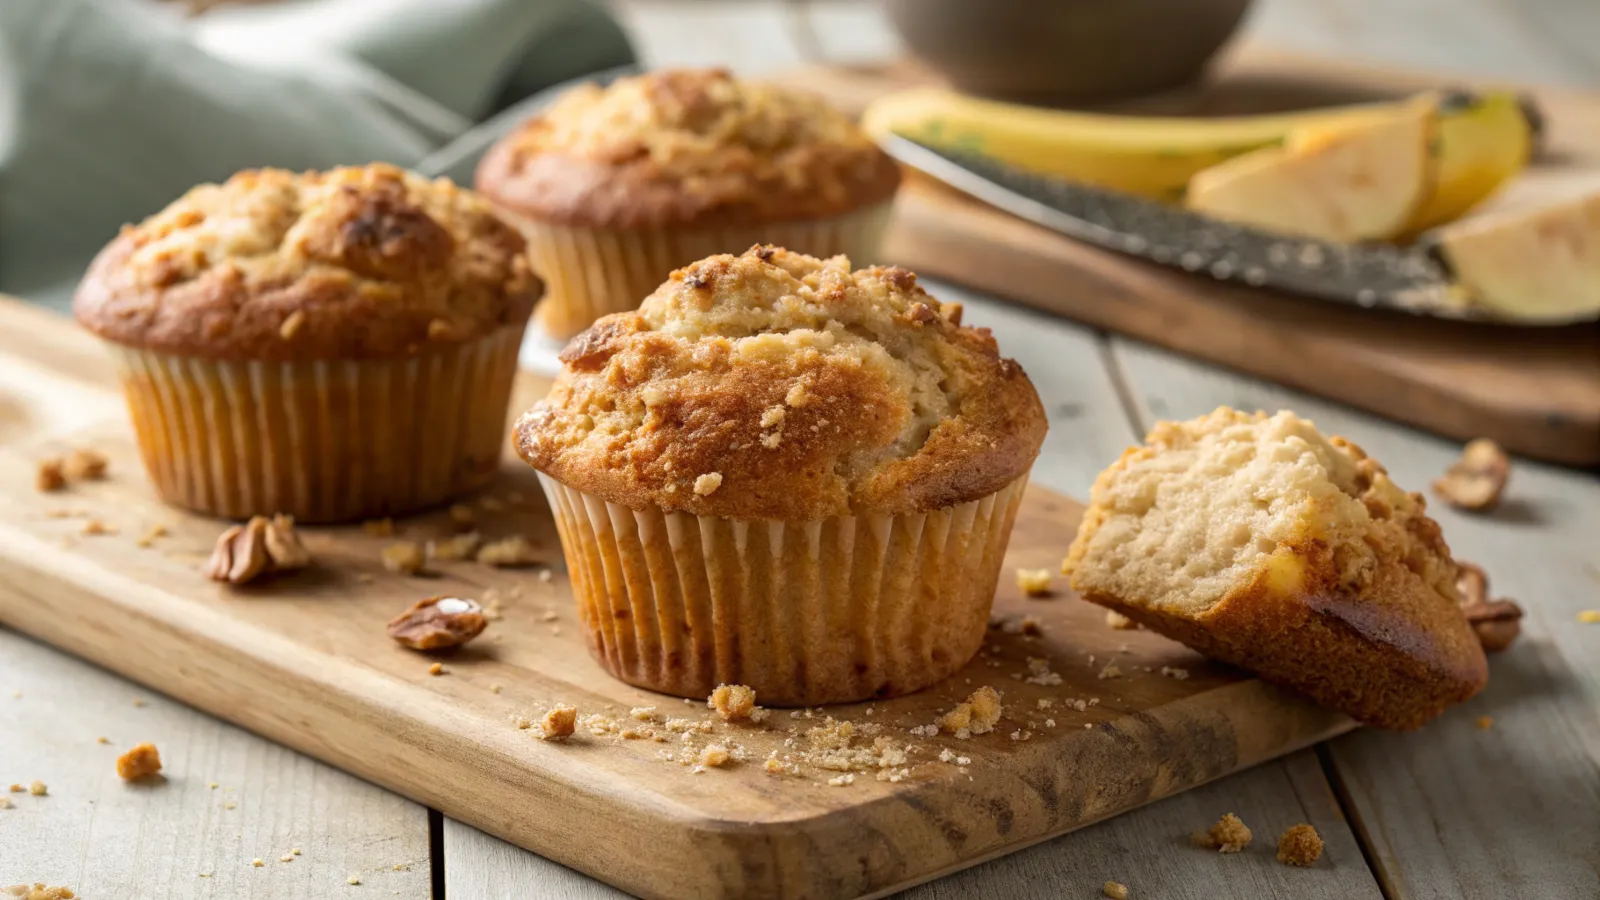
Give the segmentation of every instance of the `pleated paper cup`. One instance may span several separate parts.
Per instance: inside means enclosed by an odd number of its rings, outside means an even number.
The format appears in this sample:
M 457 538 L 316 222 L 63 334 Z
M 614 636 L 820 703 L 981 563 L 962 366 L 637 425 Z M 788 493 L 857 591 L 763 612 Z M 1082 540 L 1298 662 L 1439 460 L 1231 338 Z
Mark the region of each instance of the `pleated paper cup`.
M 876 260 L 892 207 L 888 201 L 837 217 L 812 221 L 797 221 L 713 229 L 673 228 L 617 230 L 559 225 L 525 218 L 516 219 L 527 237 L 531 265 L 545 282 L 546 294 L 533 315 L 540 328 L 550 336 L 565 341 L 605 315 L 634 309 L 678 268 L 718 253 L 741 253 L 757 243 L 774 245 L 824 258 L 843 253 L 858 262 Z
M 986 498 L 920 514 L 846 516 L 806 522 L 747 521 L 629 508 L 575 490 L 541 473 L 540 479 L 558 525 L 580 616 L 594 657 L 613 675 L 630 684 L 684 697 L 705 698 L 720 683 L 750 685 L 762 704 L 802 706 L 900 696 L 937 682 L 963 666 L 976 653 L 984 637 L 1001 566 L 1026 476 Z
M 157 491 L 167 502 L 206 514 L 234 519 L 284 512 L 303 522 L 334 522 L 407 513 L 439 504 L 486 483 L 497 469 L 504 445 L 506 416 L 523 326 L 517 325 L 455 348 L 398 360 L 269 362 L 216 360 L 171 355 L 112 344 L 141 455 Z

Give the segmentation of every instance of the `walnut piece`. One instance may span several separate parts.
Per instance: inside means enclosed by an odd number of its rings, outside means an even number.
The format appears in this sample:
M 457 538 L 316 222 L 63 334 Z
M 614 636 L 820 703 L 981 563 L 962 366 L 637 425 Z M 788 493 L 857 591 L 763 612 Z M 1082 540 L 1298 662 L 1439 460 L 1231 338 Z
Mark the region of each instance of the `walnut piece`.
M 295 531 L 292 516 L 275 515 L 270 518 L 255 515 L 243 526 L 232 526 L 220 535 L 205 570 L 207 575 L 214 580 L 243 584 L 262 576 L 304 568 L 311 563 L 311 557 Z
M 63 469 L 63 461 L 53 458 L 40 461 L 36 473 L 36 489 L 40 492 L 48 493 L 62 490 L 68 485 Z
M 151 743 L 145 742 L 137 745 L 119 756 L 116 760 L 116 770 L 119 777 L 125 780 L 136 780 L 156 774 L 161 770 L 162 765 L 158 749 Z
M 67 456 L 63 464 L 64 473 L 68 479 L 75 481 L 88 480 L 100 480 L 105 478 L 109 463 L 107 457 L 97 451 L 86 449 L 75 449 Z
M 471 599 L 442 596 L 434 596 L 419 601 L 388 623 L 388 633 L 397 642 L 411 649 L 425 651 L 458 646 L 467 643 L 485 630 L 487 621 L 479 604 Z
M 1506 453 L 1493 441 L 1480 438 L 1469 442 L 1464 448 L 1461 456 L 1432 486 L 1435 492 L 1450 505 L 1467 510 L 1488 510 L 1497 505 L 1510 475 L 1510 461 Z
M 498 567 L 523 567 L 537 564 L 539 559 L 534 546 L 527 538 L 519 535 L 490 542 L 484 545 L 477 551 L 476 561 L 482 564 Z
M 1279 862 L 1292 866 L 1309 867 L 1315 864 L 1322 854 L 1324 843 L 1313 826 L 1306 824 L 1298 824 L 1285 831 L 1279 838 L 1276 857 Z
M 1466 562 L 1458 562 L 1457 586 L 1461 594 L 1461 608 L 1486 652 L 1499 652 L 1505 650 L 1520 635 L 1520 621 L 1524 613 L 1518 604 L 1508 599 L 1488 600 L 1488 576 L 1480 566 Z

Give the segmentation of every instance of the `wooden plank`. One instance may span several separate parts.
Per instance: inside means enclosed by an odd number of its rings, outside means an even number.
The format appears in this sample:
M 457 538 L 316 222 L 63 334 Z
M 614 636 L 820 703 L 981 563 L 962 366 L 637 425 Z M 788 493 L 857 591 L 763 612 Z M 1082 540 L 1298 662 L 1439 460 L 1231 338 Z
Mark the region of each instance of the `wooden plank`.
M 445 896 L 449 898 L 518 898 L 528 900 L 609 900 L 631 896 L 626 893 L 574 870 L 487 834 L 469 825 L 447 818 L 444 822 L 443 844 Z
M 945 683 L 911 697 L 829 710 L 858 723 L 882 725 L 901 740 L 982 683 L 998 682 L 1013 704 L 1000 733 L 972 742 L 928 738 L 904 784 L 861 780 L 848 790 L 816 789 L 829 772 L 775 779 L 749 764 L 699 777 L 660 759 L 653 743 L 583 737 L 565 746 L 538 742 L 507 721 L 558 699 L 617 715 L 661 700 L 603 676 L 576 638 L 563 573 L 543 579 L 466 564 L 446 565 L 440 578 L 419 582 L 382 572 L 377 556 L 385 541 L 354 528 L 308 530 L 307 544 L 324 565 L 275 587 L 234 592 L 204 581 L 197 572 L 217 524 L 163 507 L 140 477 L 121 417 L 75 439 L 104 449 L 119 476 L 58 496 L 32 490 L 33 446 L 0 447 L 0 615 L 7 623 L 294 747 L 440 808 L 449 814 L 635 891 L 668 897 L 773 891 L 851 894 L 885 890 L 1115 814 L 1292 750 L 1349 726 L 1345 720 L 1215 665 L 1153 635 L 1109 631 L 1099 610 L 1079 603 L 1025 601 L 1011 578 L 1002 579 L 997 608 L 1007 615 L 1034 614 L 1044 635 L 991 634 L 988 655 Z M 449 661 L 450 677 L 429 677 L 424 659 L 392 644 L 381 624 L 419 593 L 478 595 L 491 586 L 513 599 L 491 637 Z M 1054 567 L 1077 506 L 1038 488 L 1024 502 L 1006 566 Z M 535 495 L 531 472 L 518 464 L 494 493 L 515 508 L 478 513 L 487 534 L 524 533 L 554 552 L 554 528 L 537 505 L 511 504 L 511 491 Z M 726 734 L 758 760 L 810 723 L 780 717 L 768 728 Z M 1054 714 L 1060 727 L 1043 725 L 1036 699 L 1100 697 L 1099 706 Z M 77 521 L 50 516 L 66 503 L 102 518 L 119 534 L 84 537 Z M 1029 657 L 1051 659 L 1062 685 L 1024 684 Z M 439 512 L 402 525 L 416 536 L 439 536 L 454 530 Z M 138 549 L 132 540 L 153 520 L 172 529 L 156 549 Z M 943 746 L 975 758 L 969 772 L 930 759 Z M 1130 677 L 1102 681 L 1096 673 L 1114 655 Z M 1163 665 L 1189 668 L 1194 676 L 1184 682 L 1155 674 Z M 548 608 L 570 632 L 559 636 L 539 615 Z M 638 850 L 621 859 L 606 849 L 619 841 Z M 1026 728 L 1032 740 L 1007 740 Z
M 1591 475 L 1518 460 L 1505 501 L 1493 515 L 1469 515 L 1435 501 L 1430 505 L 1455 553 L 1488 569 L 1494 594 L 1514 598 L 1527 610 L 1520 642 L 1491 660 L 1491 684 L 1484 694 L 1448 712 L 1416 735 L 1361 731 L 1331 743 L 1331 755 L 1348 807 L 1392 898 L 1472 898 L 1600 895 L 1600 626 L 1576 624 L 1579 610 L 1600 607 L 1600 570 L 1595 561 L 1595 535 L 1600 533 L 1600 481 Z M 1292 408 L 1331 433 L 1344 434 L 1384 462 L 1400 485 L 1422 489 L 1455 458 L 1456 445 L 1282 388 L 1207 368 L 1145 345 L 1117 338 L 1114 349 L 1144 420 L 1191 417 L 1223 404 L 1249 409 Z M 1477 727 L 1480 716 L 1492 717 L 1492 728 Z
M 0 812 L 0 885 L 34 881 L 70 886 L 83 897 L 194 898 L 301 898 L 342 896 L 352 874 L 387 897 L 426 898 L 430 890 L 427 810 L 413 803 L 11 632 L 0 631 L 0 782 L 46 783 L 47 796 L 6 793 L 15 806 Z M 114 773 L 116 754 L 141 741 L 153 741 L 162 752 L 164 780 L 126 785 Z

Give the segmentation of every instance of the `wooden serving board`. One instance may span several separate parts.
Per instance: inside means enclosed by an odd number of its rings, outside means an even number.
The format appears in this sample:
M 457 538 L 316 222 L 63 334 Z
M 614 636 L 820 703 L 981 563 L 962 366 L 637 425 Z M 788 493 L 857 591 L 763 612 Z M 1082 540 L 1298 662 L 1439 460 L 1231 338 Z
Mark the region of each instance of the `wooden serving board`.
M 710 720 L 705 704 L 651 694 L 610 679 L 589 658 L 573 611 L 554 529 L 530 470 L 509 458 L 502 479 L 473 501 L 486 536 L 525 533 L 547 553 L 553 576 L 444 562 L 436 578 L 409 578 L 384 571 L 378 553 L 391 539 L 441 537 L 453 530 L 445 512 L 399 521 L 395 538 L 374 537 L 355 527 L 303 529 L 317 567 L 279 580 L 237 589 L 206 581 L 198 571 L 223 523 L 170 509 L 155 498 L 141 470 L 102 349 L 62 318 L 0 299 L 0 622 L 605 881 L 647 897 L 839 897 L 882 894 L 1094 822 L 1348 730 L 1351 722 L 1146 632 L 1111 631 L 1100 610 L 1063 593 L 1046 600 L 1024 600 L 1009 573 L 1016 566 L 1055 569 L 1076 526 L 1078 503 L 1033 487 L 1020 512 L 997 602 L 998 616 L 1036 618 L 1039 636 L 992 631 L 984 654 L 948 681 L 913 696 L 794 715 L 780 710 L 763 726 L 716 724 L 709 739 L 742 748 L 747 760 L 701 773 L 658 756 L 683 747 L 678 733 L 665 743 L 586 732 L 564 743 L 544 743 L 511 722 L 562 701 L 632 726 L 630 708 L 653 705 L 669 716 Z M 804 765 L 799 774 L 768 775 L 761 761 L 824 720 L 829 714 L 914 746 L 905 778 L 891 783 L 860 773 L 849 786 L 827 785 L 839 773 Z M 485 635 L 456 654 L 430 657 L 398 647 L 385 634 L 386 621 L 417 598 L 435 594 L 483 597 L 493 590 L 504 610 Z M 1004 694 L 1005 714 L 996 732 L 965 740 L 911 735 L 982 684 Z M 33 484 L 37 460 L 83 445 L 110 456 L 110 479 L 44 495 Z M 1027 683 L 1030 659 L 1045 659 L 1060 684 Z M 529 403 L 546 385 L 527 375 L 515 403 Z M 147 548 L 137 542 L 155 524 L 170 530 Z M 115 534 L 83 534 L 89 517 L 115 529 Z M 1187 679 L 1161 675 L 1162 666 L 1185 670 Z M 970 761 L 939 762 L 943 748 Z M 1098 677 L 1109 662 L 1125 674 Z
M 891 262 L 1350 404 L 1459 439 L 1487 436 L 1524 455 L 1569 464 L 1600 465 L 1600 323 L 1548 329 L 1460 323 L 1351 308 L 1220 283 L 1085 245 L 967 198 L 923 178 L 912 178 L 901 194 L 885 255 Z M 1199 88 L 1120 108 L 1129 112 L 1203 115 L 1240 114 L 1374 100 L 1467 83 L 1471 79 L 1355 66 L 1266 52 L 1247 45 L 1220 61 L 1210 82 Z M 1600 181 L 1600 93 L 1544 87 L 1532 89 L 1548 117 L 1546 151 L 1536 167 L 1511 186 L 1502 202 L 1515 202 L 1522 193 L 1548 195 L 1565 184 Z M 788 74 L 783 80 L 818 91 L 852 111 L 887 91 L 937 80 L 913 65 L 879 68 L 811 68 Z

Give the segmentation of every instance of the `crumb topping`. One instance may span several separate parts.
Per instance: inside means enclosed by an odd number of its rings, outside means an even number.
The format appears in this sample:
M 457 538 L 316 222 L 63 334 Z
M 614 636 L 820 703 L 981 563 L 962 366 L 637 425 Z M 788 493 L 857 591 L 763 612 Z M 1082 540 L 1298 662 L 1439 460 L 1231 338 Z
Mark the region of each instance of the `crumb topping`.
M 562 351 L 563 371 L 549 396 L 524 415 L 517 425 L 518 451 L 531 465 L 573 487 L 617 503 L 724 517 L 807 520 L 860 511 L 895 514 L 944 508 L 992 494 L 1028 471 L 1047 427 L 1036 393 L 1018 365 L 1003 358 L 988 331 L 954 325 L 907 270 L 878 267 L 853 271 L 845 257 L 822 260 L 774 247 L 755 247 L 740 256 L 716 255 L 676 271 L 637 311 L 604 317 Z M 769 440 L 780 425 L 782 441 Z
M 485 543 L 477 552 L 476 559 L 480 564 L 496 567 L 511 568 L 532 566 L 540 563 L 540 557 L 534 544 L 524 536 L 516 535 Z

